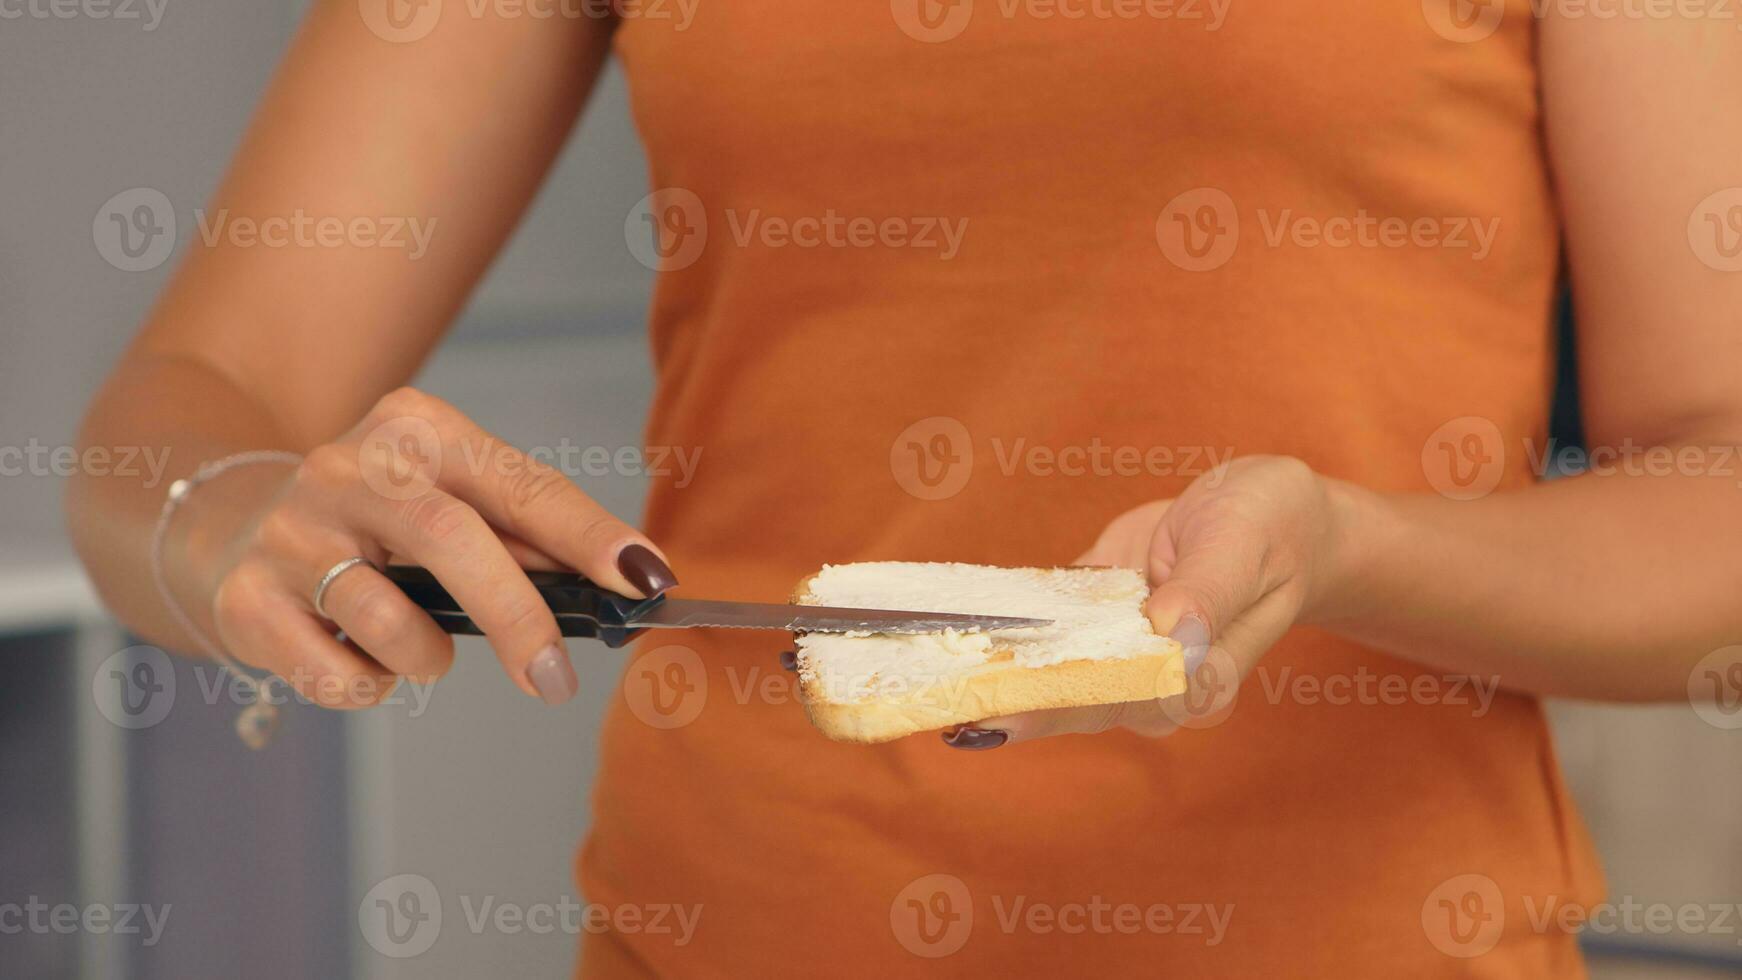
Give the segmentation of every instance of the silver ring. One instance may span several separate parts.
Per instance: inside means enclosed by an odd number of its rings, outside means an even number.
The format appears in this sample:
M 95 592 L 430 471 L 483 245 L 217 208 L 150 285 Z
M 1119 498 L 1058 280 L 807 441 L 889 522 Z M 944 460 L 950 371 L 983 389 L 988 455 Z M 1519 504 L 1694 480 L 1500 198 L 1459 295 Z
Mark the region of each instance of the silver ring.
M 332 618 L 324 609 L 323 603 L 326 592 L 335 580 L 346 571 L 360 564 L 374 566 L 368 558 L 363 556 L 353 556 L 337 563 L 329 569 L 321 579 L 314 592 L 313 601 L 314 611 L 323 619 L 331 620 Z

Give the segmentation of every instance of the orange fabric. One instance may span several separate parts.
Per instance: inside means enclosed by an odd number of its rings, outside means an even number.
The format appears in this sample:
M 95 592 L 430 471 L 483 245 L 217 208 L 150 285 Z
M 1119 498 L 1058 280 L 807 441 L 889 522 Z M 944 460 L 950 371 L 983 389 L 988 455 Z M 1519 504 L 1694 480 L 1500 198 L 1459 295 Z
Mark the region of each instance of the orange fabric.
M 1295 454 L 1325 473 L 1380 489 L 1431 492 L 1421 450 L 1436 428 L 1465 415 L 1491 419 L 1510 443 L 1543 435 L 1549 395 L 1558 229 L 1541 149 L 1529 6 L 1510 0 L 1492 37 L 1449 40 L 1416 3 L 1237 7 L 1215 31 L 1203 20 L 1091 13 L 1145 8 L 1067 3 L 1090 17 L 1038 16 L 1046 6 L 979 0 L 959 36 L 923 43 L 901 29 L 902 5 L 770 1 L 704 7 L 686 31 L 652 18 L 625 17 L 617 39 L 656 188 L 681 189 L 655 201 L 668 253 L 651 316 L 658 386 L 646 442 L 702 453 L 692 481 L 656 480 L 646 516 L 691 596 L 777 600 L 822 563 L 891 558 L 1039 565 L 1070 561 L 1123 509 L 1177 492 L 1207 465 L 1200 451 Z M 593 828 L 578 865 L 589 902 L 703 906 L 692 942 L 628 929 L 585 943 L 583 973 L 902 975 L 924 969 L 969 975 L 1368 976 L 1576 977 L 1584 971 L 1570 937 L 1533 928 L 1526 902 L 1593 900 L 1599 876 L 1533 700 L 1502 694 L 1485 713 L 1472 703 L 1328 703 L 1277 685 L 1373 675 L 1415 680 L 1417 667 L 1304 629 L 1271 653 L 1223 722 L 1156 742 L 1117 732 L 976 754 L 951 751 L 929 734 L 874 748 L 831 743 L 812 730 L 777 659 L 781 634 L 705 631 L 643 643 L 608 716 Z M 1462 874 L 1492 880 L 1504 902 L 1504 938 L 1480 956 L 1451 956 L 1435 945 L 1435 924 L 1468 897 L 1435 891 Z M 1467 245 L 1315 244 L 1302 219 L 1337 236 L 1364 218 L 1429 219 Z M 897 244 L 897 235 L 826 238 L 829 214 L 924 230 L 922 218 L 967 219 L 957 251 Z M 1097 905 L 1168 908 L 1173 928 L 1082 919 Z M 1186 905 L 1233 906 L 1222 940 L 1183 931 Z M 817 218 L 818 245 L 786 244 L 769 219 Z M 1454 226 L 1460 218 L 1499 222 L 1488 251 Z M 959 949 L 938 916 L 973 916 Z

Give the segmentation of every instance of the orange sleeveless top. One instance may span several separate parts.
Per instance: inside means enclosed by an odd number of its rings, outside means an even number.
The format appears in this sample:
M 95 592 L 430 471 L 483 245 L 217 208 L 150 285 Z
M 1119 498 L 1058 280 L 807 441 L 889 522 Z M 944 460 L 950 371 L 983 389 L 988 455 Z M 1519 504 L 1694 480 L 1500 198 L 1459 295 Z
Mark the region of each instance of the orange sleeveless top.
M 625 16 L 616 39 L 657 191 L 627 222 L 636 254 L 661 268 L 650 321 L 658 385 L 645 441 L 699 455 L 693 472 L 656 481 L 646 518 L 690 595 L 778 601 L 821 564 L 892 558 L 1041 566 L 1070 561 L 1121 511 L 1179 490 L 1228 454 L 1287 453 L 1326 474 L 1390 492 L 1445 489 L 1425 448 L 1454 419 L 1490 419 L 1507 442 L 1544 435 L 1551 384 L 1559 233 L 1542 144 L 1528 0 L 1239 7 L 1209 0 L 898 0 L 860 4 L 770 0 L 701 7 L 684 30 L 673 19 Z M 1266 657 L 1225 718 L 1154 742 L 1122 731 L 968 754 L 928 734 L 874 747 L 830 743 L 808 725 L 776 633 L 716 630 L 652 637 L 635 652 L 606 722 L 594 822 L 577 870 L 588 901 L 642 911 L 583 943 L 583 975 L 895 975 L 925 969 L 965 975 L 1375 976 L 1573 976 L 1583 972 L 1571 937 L 1533 927 L 1530 906 L 1596 898 L 1599 876 L 1534 699 L 1482 692 L 1323 633 L 1298 629 Z M 659 905 L 700 906 L 692 933 L 650 928 Z

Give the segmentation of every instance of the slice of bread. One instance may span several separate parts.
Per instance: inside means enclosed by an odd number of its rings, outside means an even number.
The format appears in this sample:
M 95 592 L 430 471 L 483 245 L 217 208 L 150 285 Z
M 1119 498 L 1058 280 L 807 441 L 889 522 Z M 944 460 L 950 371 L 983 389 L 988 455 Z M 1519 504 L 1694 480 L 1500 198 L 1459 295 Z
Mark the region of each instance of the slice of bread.
M 1091 567 L 1013 568 L 947 563 L 868 562 L 827 566 L 798 585 L 793 600 L 802 604 L 1026 617 L 1053 620 L 1050 626 L 974 633 L 884 634 L 801 634 L 797 658 L 801 695 L 812 723 L 831 739 L 871 743 L 1025 711 L 1156 699 L 1183 693 L 1187 686 L 1180 644 L 1155 634 L 1143 608 L 1149 592 L 1143 574 L 1132 569 Z

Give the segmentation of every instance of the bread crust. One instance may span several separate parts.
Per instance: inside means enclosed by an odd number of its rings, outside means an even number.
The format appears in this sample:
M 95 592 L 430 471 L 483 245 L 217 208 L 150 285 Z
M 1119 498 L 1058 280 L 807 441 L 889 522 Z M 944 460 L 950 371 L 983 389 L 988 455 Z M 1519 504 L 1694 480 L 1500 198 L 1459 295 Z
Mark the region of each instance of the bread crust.
M 800 694 L 811 723 L 831 739 L 870 744 L 1022 712 L 1159 699 L 1184 693 L 1187 685 L 1181 647 L 1170 640 L 1167 652 L 1120 659 L 1076 660 L 1032 668 L 1016 664 L 1011 648 L 994 646 L 990 661 L 898 695 L 851 701 L 831 700 L 800 655 Z M 791 601 L 801 604 L 813 604 L 810 587 L 815 573 L 797 583 Z

